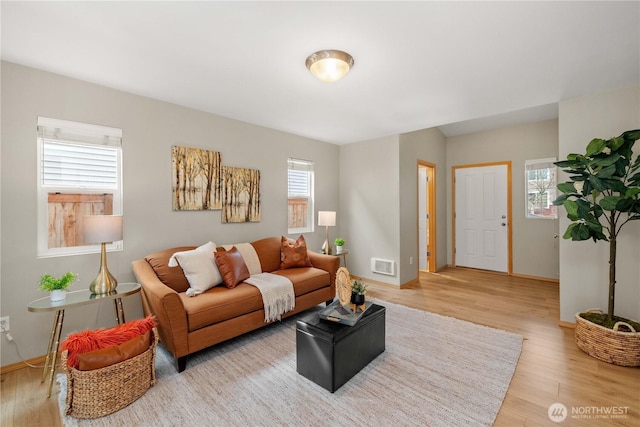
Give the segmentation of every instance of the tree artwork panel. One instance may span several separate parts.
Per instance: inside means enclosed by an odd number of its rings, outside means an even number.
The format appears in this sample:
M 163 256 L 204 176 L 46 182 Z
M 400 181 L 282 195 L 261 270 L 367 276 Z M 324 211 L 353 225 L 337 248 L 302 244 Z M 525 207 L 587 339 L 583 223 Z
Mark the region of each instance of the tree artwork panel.
M 255 169 L 222 166 L 222 187 L 223 191 L 222 210 L 222 223 L 259 222 L 261 219 L 260 178 L 260 171 Z
M 221 154 L 215 151 L 179 146 L 172 146 L 172 200 L 173 210 L 181 211 L 198 210 L 216 210 L 222 208 L 221 187 Z

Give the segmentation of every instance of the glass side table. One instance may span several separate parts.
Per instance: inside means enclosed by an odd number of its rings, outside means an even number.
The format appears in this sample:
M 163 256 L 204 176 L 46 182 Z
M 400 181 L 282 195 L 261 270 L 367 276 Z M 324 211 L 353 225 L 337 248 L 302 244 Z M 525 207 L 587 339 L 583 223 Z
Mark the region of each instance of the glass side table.
M 49 374 L 48 390 L 47 397 L 51 397 L 52 385 L 55 374 L 61 332 L 62 330 L 65 309 L 90 304 L 107 300 L 113 300 L 114 304 L 116 323 L 121 324 L 125 322 L 124 311 L 121 298 L 140 292 L 141 285 L 137 283 L 119 283 L 115 292 L 105 295 L 94 295 L 88 290 L 83 290 L 67 292 L 65 299 L 61 301 L 51 301 L 49 296 L 32 301 L 28 306 L 28 311 L 33 312 L 43 312 L 54 311 L 56 312 L 50 337 L 42 376 L 41 383 L 44 383 L 47 373 Z
M 344 250 L 340 253 L 335 253 L 334 251 L 331 255 L 338 257 L 342 257 L 343 263 L 344 263 L 344 267 L 347 268 L 347 264 L 346 255 L 350 254 L 348 249 L 342 249 Z

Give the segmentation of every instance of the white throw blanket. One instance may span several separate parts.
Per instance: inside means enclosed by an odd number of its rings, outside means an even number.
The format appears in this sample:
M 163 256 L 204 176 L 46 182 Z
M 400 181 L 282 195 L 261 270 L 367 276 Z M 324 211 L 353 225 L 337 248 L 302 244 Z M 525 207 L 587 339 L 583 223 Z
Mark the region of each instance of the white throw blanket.
M 280 320 L 282 314 L 295 309 L 295 296 L 292 282 L 287 278 L 282 276 L 270 273 L 259 273 L 252 276 L 244 282 L 258 288 L 262 295 L 265 314 L 265 324 L 276 320 Z

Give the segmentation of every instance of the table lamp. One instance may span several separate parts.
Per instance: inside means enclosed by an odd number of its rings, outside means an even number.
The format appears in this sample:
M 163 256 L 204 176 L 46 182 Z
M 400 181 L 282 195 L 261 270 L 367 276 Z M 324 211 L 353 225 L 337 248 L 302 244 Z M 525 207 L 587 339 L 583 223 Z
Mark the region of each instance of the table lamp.
M 92 294 L 97 295 L 109 294 L 115 291 L 117 285 L 117 281 L 113 275 L 108 271 L 106 253 L 106 243 L 123 240 L 123 217 L 120 215 L 95 215 L 84 217 L 83 226 L 83 238 L 85 243 L 101 243 L 101 259 L 100 268 L 97 276 L 90 285 L 90 290 Z
M 331 246 L 329 243 L 328 226 L 336 226 L 336 212 L 332 211 L 318 211 L 318 226 L 325 226 L 325 241 L 321 249 L 321 253 L 326 254 L 331 254 L 332 252 Z

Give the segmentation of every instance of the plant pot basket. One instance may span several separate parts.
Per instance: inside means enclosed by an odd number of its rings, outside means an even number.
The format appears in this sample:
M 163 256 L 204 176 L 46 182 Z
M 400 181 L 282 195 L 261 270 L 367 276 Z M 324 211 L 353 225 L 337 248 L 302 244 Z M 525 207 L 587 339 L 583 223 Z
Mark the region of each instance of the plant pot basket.
M 67 349 L 63 352 L 61 358 L 67 377 L 66 414 L 76 418 L 90 419 L 104 416 L 122 409 L 142 396 L 151 386 L 155 385 L 155 359 L 158 336 L 157 328 L 152 329 L 151 344 L 148 349 L 139 355 L 116 364 L 93 370 L 81 371 L 67 365 Z
M 618 323 L 614 329 L 606 328 L 591 322 L 581 317 L 579 312 L 576 316 L 576 328 L 575 332 L 576 344 L 582 351 L 595 358 L 605 362 L 621 366 L 634 367 L 640 366 L 640 333 L 636 332 L 625 332 L 617 330 Z

